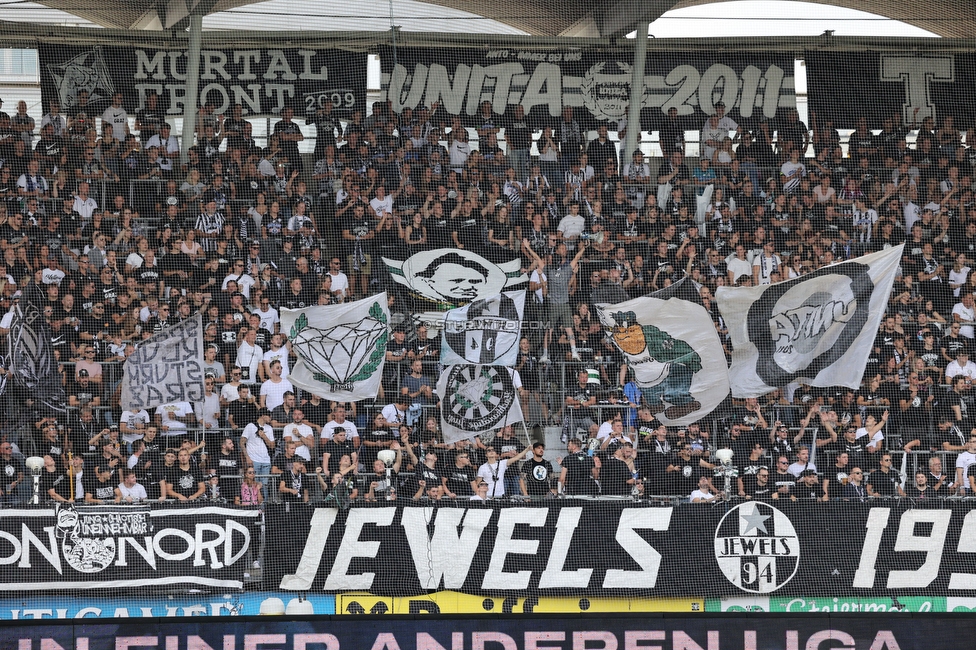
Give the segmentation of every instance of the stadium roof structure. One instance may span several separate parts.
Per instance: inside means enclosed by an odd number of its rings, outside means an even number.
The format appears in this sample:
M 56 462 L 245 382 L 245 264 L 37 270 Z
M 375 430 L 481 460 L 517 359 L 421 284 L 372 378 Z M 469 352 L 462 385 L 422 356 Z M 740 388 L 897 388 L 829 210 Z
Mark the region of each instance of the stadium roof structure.
M 640 21 L 652 22 L 669 10 L 721 2 L 725 0 L 420 0 L 426 3 L 478 15 L 512 27 L 529 35 L 550 37 L 563 36 L 596 38 L 621 37 L 634 30 Z M 132 30 L 164 30 L 184 28 L 191 13 L 208 15 L 255 3 L 261 0 L 36 0 L 39 4 L 66 12 L 103 27 Z M 913 0 L 803 0 L 813 3 L 860 10 L 915 26 L 946 38 L 967 38 L 976 33 L 976 14 L 972 9 L 972 0 L 933 0 L 924 3 Z

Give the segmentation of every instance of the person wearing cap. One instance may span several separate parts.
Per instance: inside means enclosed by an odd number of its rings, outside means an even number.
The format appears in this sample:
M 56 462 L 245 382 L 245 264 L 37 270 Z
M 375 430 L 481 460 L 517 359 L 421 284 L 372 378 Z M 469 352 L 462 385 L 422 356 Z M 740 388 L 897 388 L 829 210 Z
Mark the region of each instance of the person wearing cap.
M 554 470 L 552 464 L 544 458 L 545 446 L 544 442 L 535 442 L 532 446 L 532 455 L 521 464 L 520 485 L 521 493 L 535 499 L 556 497 L 557 493 Z
M 799 476 L 796 484 L 791 492 L 790 501 L 798 501 L 815 502 L 829 500 L 824 498 L 823 488 L 815 470 L 811 469 L 806 469 Z
M 358 454 L 349 432 L 355 426 L 350 422 L 345 422 L 340 426 L 336 426 L 332 428 L 330 436 L 322 445 L 322 457 L 321 468 L 326 478 L 340 470 L 341 460 L 344 456 L 348 456 L 353 465 L 358 464 Z
M 271 471 L 271 455 L 276 445 L 273 428 L 271 426 L 271 414 L 269 409 L 261 407 L 257 412 L 256 420 L 245 426 L 241 436 L 241 446 L 245 454 L 247 467 L 254 467 L 257 473 L 257 479 L 267 488 Z

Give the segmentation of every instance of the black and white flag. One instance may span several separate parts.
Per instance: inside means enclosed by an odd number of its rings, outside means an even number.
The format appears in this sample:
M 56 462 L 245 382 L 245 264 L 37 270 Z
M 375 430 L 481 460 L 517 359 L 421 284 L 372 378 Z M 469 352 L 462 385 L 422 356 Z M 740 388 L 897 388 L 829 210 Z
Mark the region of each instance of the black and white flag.
M 202 400 L 204 395 L 203 342 L 202 314 L 197 315 L 176 325 L 165 329 L 138 345 L 136 351 L 126 359 L 119 406 L 124 410 L 140 410 L 180 401 L 193 402 Z
M 24 398 L 31 397 L 45 415 L 64 413 L 66 406 L 66 396 L 53 347 L 50 327 L 43 315 L 41 306 L 46 302 L 46 298 L 36 283 L 32 282 L 24 288 L 20 299 L 13 308 L 13 316 L 8 333 L 8 349 L 10 353 L 9 377 L 13 388 Z
M 901 245 L 893 248 L 822 268 L 802 277 L 772 285 L 744 288 L 720 287 L 716 293 L 720 311 L 728 327 L 733 348 L 732 365 L 729 371 L 733 397 L 742 398 L 759 396 L 796 381 L 816 387 L 843 386 L 857 388 L 860 384 L 870 351 L 886 307 L 903 249 Z
M 491 365 L 514 366 L 517 361 L 522 319 L 524 314 L 525 290 L 498 294 L 477 300 L 464 307 L 448 311 L 445 316 L 442 340 L 441 360 L 444 365 L 471 363 Z
M 437 392 L 442 404 L 442 429 L 445 442 L 454 442 L 476 436 L 501 427 L 523 421 L 524 417 L 518 399 L 514 371 L 508 367 L 483 365 L 454 365 L 447 367 L 438 380 Z

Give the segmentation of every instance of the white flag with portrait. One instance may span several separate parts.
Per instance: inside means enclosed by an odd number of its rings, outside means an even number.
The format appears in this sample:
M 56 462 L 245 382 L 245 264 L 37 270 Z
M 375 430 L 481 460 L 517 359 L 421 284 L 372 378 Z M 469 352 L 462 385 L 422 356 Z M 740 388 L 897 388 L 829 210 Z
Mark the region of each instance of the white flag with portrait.
M 337 305 L 314 306 L 296 310 L 285 309 L 281 311 L 281 330 L 287 334 L 298 359 L 287 378 L 293 385 L 309 391 L 325 399 L 341 401 L 353 401 L 376 397 L 382 377 L 388 339 L 390 318 L 386 292 L 359 301 Z
M 727 325 L 733 349 L 730 377 L 733 396 L 737 398 L 757 397 L 793 382 L 819 387 L 840 386 L 859 388 L 874 340 L 885 311 L 904 245 L 825 267 L 795 279 L 771 285 L 738 288 L 720 287 L 716 295 L 721 313 Z
M 445 444 L 471 438 L 524 420 L 517 393 L 516 375 L 510 367 L 466 364 L 449 366 L 441 373 L 437 385 L 437 393 L 441 401 L 442 428 Z

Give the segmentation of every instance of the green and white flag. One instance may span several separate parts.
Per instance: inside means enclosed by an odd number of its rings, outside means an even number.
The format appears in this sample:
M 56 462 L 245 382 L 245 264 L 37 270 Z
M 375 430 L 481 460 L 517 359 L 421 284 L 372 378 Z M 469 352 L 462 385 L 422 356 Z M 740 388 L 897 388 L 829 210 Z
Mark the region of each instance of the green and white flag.
M 294 386 L 307 390 L 325 399 L 344 401 L 353 401 L 376 397 L 381 381 L 389 332 L 390 318 L 386 293 L 342 305 L 314 306 L 297 310 L 283 309 L 281 313 L 281 330 L 287 334 L 298 359 L 288 378 Z

